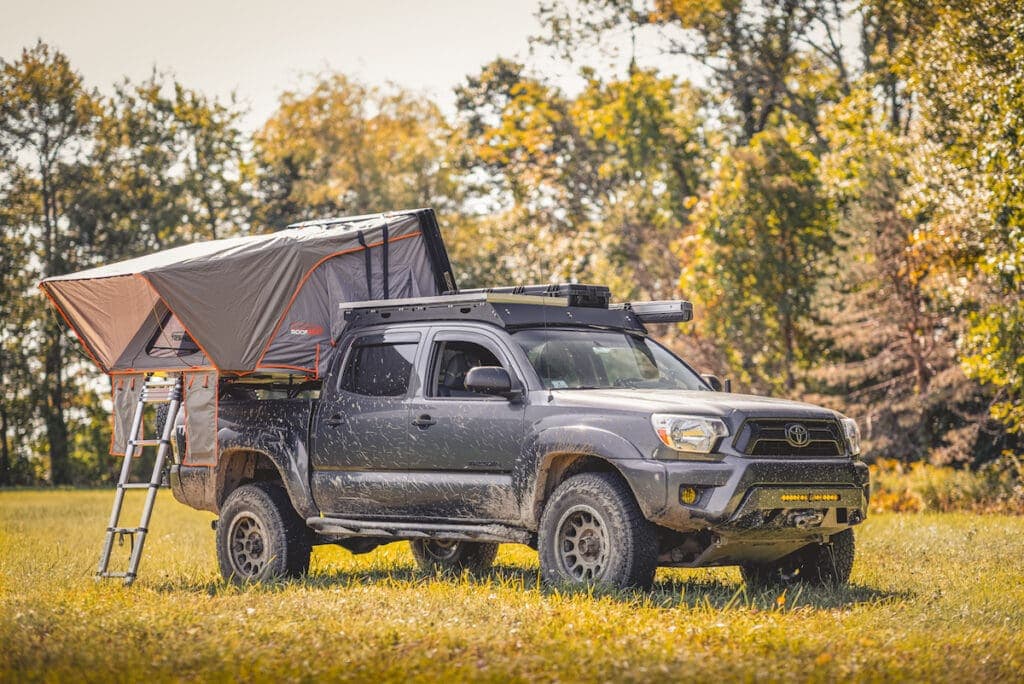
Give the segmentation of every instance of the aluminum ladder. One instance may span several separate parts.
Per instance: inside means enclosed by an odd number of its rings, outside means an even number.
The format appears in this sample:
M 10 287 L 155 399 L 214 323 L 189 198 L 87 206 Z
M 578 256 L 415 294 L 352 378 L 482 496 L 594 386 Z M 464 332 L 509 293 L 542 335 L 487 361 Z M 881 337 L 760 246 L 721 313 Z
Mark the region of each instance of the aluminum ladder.
M 157 492 L 161 485 L 163 469 L 171 447 L 171 437 L 181 403 L 183 382 L 181 373 L 172 378 L 160 378 L 148 376 L 139 397 L 125 451 L 110 518 L 96 575 L 96 579 L 122 578 L 125 586 L 130 586 L 136 579 Z M 126 490 L 147 489 L 146 499 L 138 527 L 119 527 Z M 169 403 L 169 407 L 160 439 L 144 439 L 144 412 L 147 404 Z M 140 448 L 157 447 L 157 452 L 149 482 L 131 482 L 131 465 Z M 116 537 L 123 543 L 125 535 L 131 539 L 131 552 L 127 571 L 115 572 L 109 570 L 111 552 Z

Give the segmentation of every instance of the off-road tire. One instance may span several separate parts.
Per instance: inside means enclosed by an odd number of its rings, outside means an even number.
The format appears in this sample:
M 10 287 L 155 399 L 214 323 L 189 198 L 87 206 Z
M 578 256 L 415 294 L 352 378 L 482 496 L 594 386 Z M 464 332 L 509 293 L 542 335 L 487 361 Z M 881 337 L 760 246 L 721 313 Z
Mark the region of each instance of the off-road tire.
M 499 543 L 454 541 L 449 542 L 430 540 L 411 540 L 410 545 L 411 551 L 420 569 L 427 574 L 435 574 L 439 571 L 458 575 L 465 571 L 475 574 L 482 574 L 488 571 L 492 566 L 498 551 Z
M 637 587 L 646 589 L 652 585 L 656 568 L 658 547 L 654 527 L 643 515 L 626 483 L 612 473 L 600 472 L 579 474 L 569 478 L 558 486 L 547 501 L 540 521 L 538 545 L 542 578 L 549 585 L 589 585 L 619 588 Z
M 740 572 L 747 585 L 755 589 L 804 583 L 813 586 L 840 586 L 848 583 L 854 561 L 855 545 L 853 529 L 849 528 L 830 537 L 826 544 L 812 544 L 771 563 L 755 564 L 741 564 Z
M 284 488 L 280 484 L 262 482 L 243 485 L 231 492 L 221 509 L 216 532 L 217 557 L 221 573 L 225 579 L 239 584 L 299 576 L 308 572 L 311 550 L 311 535 L 305 523 L 295 511 Z

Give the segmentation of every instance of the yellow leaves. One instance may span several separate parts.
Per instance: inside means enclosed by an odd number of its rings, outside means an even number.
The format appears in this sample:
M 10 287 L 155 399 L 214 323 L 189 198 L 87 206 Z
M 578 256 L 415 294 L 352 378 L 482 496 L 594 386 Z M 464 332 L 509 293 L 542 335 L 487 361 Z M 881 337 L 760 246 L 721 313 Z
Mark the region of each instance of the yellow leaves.
M 445 163 L 451 130 L 437 106 L 408 90 L 372 88 L 337 73 L 320 76 L 304 93 L 285 93 L 278 109 L 255 138 L 263 176 L 275 180 L 290 191 L 287 201 L 308 211 L 357 213 L 386 207 L 426 206 L 448 193 L 450 166 Z

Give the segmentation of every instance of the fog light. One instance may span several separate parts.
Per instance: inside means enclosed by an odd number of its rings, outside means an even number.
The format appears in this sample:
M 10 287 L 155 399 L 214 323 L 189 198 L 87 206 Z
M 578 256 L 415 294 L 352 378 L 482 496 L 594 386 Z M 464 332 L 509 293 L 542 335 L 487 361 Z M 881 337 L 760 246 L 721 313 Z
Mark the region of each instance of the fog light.
M 682 504 L 691 505 L 697 501 L 698 493 L 695 487 L 681 487 L 679 496 Z

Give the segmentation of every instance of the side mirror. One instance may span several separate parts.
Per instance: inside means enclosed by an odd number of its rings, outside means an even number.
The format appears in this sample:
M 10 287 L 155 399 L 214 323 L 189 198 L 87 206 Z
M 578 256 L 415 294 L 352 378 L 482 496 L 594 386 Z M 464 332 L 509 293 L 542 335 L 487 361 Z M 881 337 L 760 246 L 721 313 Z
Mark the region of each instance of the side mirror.
M 479 393 L 504 397 L 508 399 L 515 399 L 520 393 L 512 389 L 512 383 L 510 375 L 502 366 L 479 366 L 469 370 L 465 378 L 464 383 L 466 390 Z
M 723 384 L 721 380 L 715 375 L 711 374 L 705 374 L 701 376 L 704 380 L 713 390 L 717 392 L 721 392 L 725 389 Z

